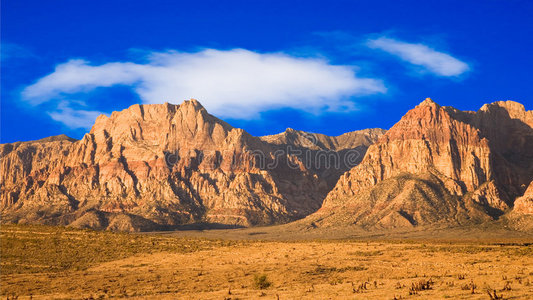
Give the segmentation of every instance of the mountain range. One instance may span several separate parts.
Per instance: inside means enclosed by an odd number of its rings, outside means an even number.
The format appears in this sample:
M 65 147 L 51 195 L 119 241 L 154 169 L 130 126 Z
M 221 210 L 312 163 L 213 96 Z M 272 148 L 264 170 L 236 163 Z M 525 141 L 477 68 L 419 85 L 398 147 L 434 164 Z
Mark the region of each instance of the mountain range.
M 503 101 L 487 104 L 474 113 L 438 105 L 428 98 L 407 113 L 390 130 L 368 129 L 350 132 L 336 137 L 290 129 L 275 135 L 256 137 L 209 114 L 198 101 L 191 99 L 179 105 L 168 104 L 134 105 L 122 111 L 98 117 L 90 132 L 79 141 L 62 135 L 35 141 L 0 144 L 0 215 L 2 223 L 32 223 L 127 231 L 137 231 L 171 229 L 192 224 L 207 224 L 214 227 L 244 227 L 287 223 L 298 220 L 315 228 L 352 224 L 366 229 L 409 228 L 420 226 L 460 226 L 498 221 L 519 230 L 533 230 L 533 113 L 517 102 Z

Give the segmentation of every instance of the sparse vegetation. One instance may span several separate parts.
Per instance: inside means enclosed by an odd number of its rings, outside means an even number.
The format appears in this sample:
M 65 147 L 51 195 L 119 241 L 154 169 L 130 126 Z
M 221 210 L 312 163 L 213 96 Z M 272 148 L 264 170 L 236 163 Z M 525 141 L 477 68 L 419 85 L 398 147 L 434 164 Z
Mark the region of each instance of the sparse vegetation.
M 30 294 L 37 298 L 48 298 L 58 295 L 65 298 L 103 298 L 110 297 L 173 298 L 177 295 L 191 295 L 203 299 L 242 299 L 263 297 L 264 299 L 325 298 L 337 295 L 342 298 L 359 297 L 371 299 L 408 299 L 414 296 L 429 299 L 479 297 L 487 299 L 531 298 L 533 294 L 533 254 L 528 249 L 531 244 L 484 244 L 425 241 L 356 241 L 350 240 L 332 241 L 324 240 L 302 241 L 226 241 L 214 239 L 186 238 L 167 235 L 116 233 L 43 226 L 2 225 L 1 230 L 1 298 L 26 299 Z
M 266 289 L 270 287 L 271 286 L 271 282 L 268 279 L 266 274 L 257 275 L 257 273 L 254 277 L 254 287 L 257 289 Z
M 382 251 L 353 251 L 348 253 L 349 255 L 360 256 L 379 256 L 384 254 L 384 252 Z
M 339 268 L 335 267 L 334 267 L 317 266 L 316 268 L 310 271 L 303 272 L 305 273 L 303 274 L 310 275 L 321 275 L 328 274 L 336 272 L 339 273 L 343 273 L 349 271 L 363 271 L 368 269 L 367 267 L 361 266 L 348 266 Z
M 369 282 L 365 281 L 365 282 L 360 283 L 357 288 L 353 282 L 351 283 L 352 285 L 352 292 L 355 293 L 361 293 L 365 290 L 368 290 L 368 286 Z
M 154 235 L 147 235 L 88 230 L 83 230 L 60 227 L 29 225 L 1 225 L 1 252 L 2 260 L 1 267 L 2 275 L 23 273 L 54 272 L 69 270 L 84 270 L 97 264 L 128 257 L 138 254 L 163 252 L 176 253 L 186 253 L 233 244 L 235 242 L 177 238 L 172 238 Z M 123 268 L 135 267 L 131 265 Z
M 409 295 L 414 295 L 418 294 L 419 291 L 429 290 L 432 289 L 432 285 L 435 283 L 430 279 L 428 280 L 421 280 L 417 282 L 412 283 L 410 288 L 409 291 Z
M 498 300 L 503 299 L 503 297 L 500 293 L 500 295 L 497 294 L 496 290 L 492 290 L 489 288 L 488 290 L 487 288 L 487 293 L 490 299 L 493 300 Z
M 470 290 L 471 292 L 471 294 L 475 294 L 475 289 L 476 291 L 477 286 L 472 280 L 469 284 L 465 284 L 461 286 L 461 289 L 464 290 Z
M 507 281 L 504 286 L 502 290 L 503 291 L 510 291 L 512 290 L 511 286 L 511 282 L 509 281 Z

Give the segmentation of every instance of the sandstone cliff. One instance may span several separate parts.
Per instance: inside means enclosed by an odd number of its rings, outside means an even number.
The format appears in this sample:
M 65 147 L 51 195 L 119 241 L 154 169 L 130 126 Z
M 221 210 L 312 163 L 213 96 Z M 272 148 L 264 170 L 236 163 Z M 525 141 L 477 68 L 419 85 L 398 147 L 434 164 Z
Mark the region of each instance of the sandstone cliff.
M 306 220 L 317 226 L 328 226 L 342 224 L 356 224 L 366 227 L 409 227 L 436 223 L 451 224 L 463 224 L 497 219 L 511 210 L 517 197 L 523 194 L 527 185 L 533 179 L 533 117 L 533 112 L 525 110 L 521 104 L 509 101 L 486 105 L 476 112 L 462 112 L 450 107 L 442 107 L 428 98 L 408 113 L 374 144 L 370 146 L 361 164 L 341 176 L 336 186 L 328 195 L 319 211 Z M 523 210 L 523 199 L 517 203 L 516 210 Z
M 255 137 L 212 116 L 194 99 L 178 105 L 134 105 L 123 111 L 114 113 L 109 117 L 102 115 L 98 117 L 90 132 L 78 141 L 63 136 L 53 137 L 37 141 L 6 144 L 0 145 L 1 187 L 1 222 L 59 224 L 95 228 L 133 231 L 159 229 L 200 222 L 234 226 L 247 226 L 288 222 L 305 216 L 317 210 L 340 174 L 324 171 L 326 166 L 309 164 L 305 155 L 275 152 L 288 145 Z M 362 158 L 365 149 L 383 133 L 379 130 L 357 133 L 341 138 L 320 137 L 332 143 L 331 151 L 356 149 Z M 303 149 L 318 150 L 313 146 L 297 145 Z

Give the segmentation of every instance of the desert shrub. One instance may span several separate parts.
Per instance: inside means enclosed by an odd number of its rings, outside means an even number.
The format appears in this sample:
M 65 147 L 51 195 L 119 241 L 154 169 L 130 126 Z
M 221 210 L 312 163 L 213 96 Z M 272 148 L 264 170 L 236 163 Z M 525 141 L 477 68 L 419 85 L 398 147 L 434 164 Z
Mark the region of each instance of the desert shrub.
M 508 291 L 512 290 L 511 286 L 511 282 L 509 281 L 507 281 L 504 286 L 502 290 L 503 291 Z
M 255 275 L 254 278 L 254 287 L 258 289 L 265 289 L 271 286 L 271 282 L 268 279 L 266 274 L 263 274 L 259 275 Z
M 368 286 L 369 282 L 363 282 L 356 288 L 354 283 L 352 281 L 352 292 L 355 293 L 361 293 L 365 290 L 368 290 L 367 284 Z
M 432 289 L 432 285 L 435 283 L 430 279 L 428 280 L 421 280 L 412 284 L 410 289 L 409 290 L 409 295 L 414 295 L 418 294 L 419 291 L 428 290 Z
M 489 288 L 487 288 L 486 291 L 488 295 L 491 300 L 498 300 L 503 299 L 503 295 L 498 295 L 496 291 L 497 290 L 492 290 Z
M 349 271 L 363 271 L 368 269 L 367 267 L 363 266 L 348 266 L 340 268 L 332 267 L 318 266 L 314 269 L 309 271 L 304 272 L 304 274 L 309 275 L 325 275 L 336 272 L 341 273 L 343 273 Z
M 475 294 L 475 290 L 477 287 L 475 283 L 474 283 L 472 279 L 471 282 L 469 284 L 465 284 L 461 286 L 461 289 L 464 290 L 470 290 L 471 292 L 471 294 Z

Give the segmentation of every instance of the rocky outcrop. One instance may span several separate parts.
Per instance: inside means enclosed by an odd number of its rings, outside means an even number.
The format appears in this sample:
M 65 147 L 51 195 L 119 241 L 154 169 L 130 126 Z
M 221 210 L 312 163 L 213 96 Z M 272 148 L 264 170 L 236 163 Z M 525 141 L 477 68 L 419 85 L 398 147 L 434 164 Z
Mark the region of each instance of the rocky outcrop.
M 522 196 L 516 199 L 514 203 L 514 207 L 512 211 L 506 216 L 505 220 L 508 227 L 513 228 L 519 230 L 533 231 L 533 180 L 527 189 Z
M 297 148 L 303 148 L 315 150 L 326 150 L 337 151 L 353 149 L 363 146 L 363 147 L 367 147 L 374 143 L 374 142 L 387 131 L 379 128 L 367 129 L 350 132 L 337 136 L 328 136 L 323 134 L 313 133 L 296 130 L 287 127 L 286 131 L 278 134 L 261 137 L 262 140 L 268 143 L 278 145 L 291 146 Z
M 529 215 L 533 216 L 533 182 L 531 182 L 528 188 L 523 195 L 515 200 L 513 212 L 520 215 Z
M 198 101 L 190 100 L 180 104 L 134 105 L 123 111 L 99 116 L 90 132 L 78 141 L 63 136 L 53 137 L 37 141 L 6 144 L 0 146 L 1 184 L 1 222 L 59 224 L 80 227 L 134 231 L 159 229 L 200 222 L 233 226 L 246 226 L 281 223 L 301 218 L 317 210 L 340 174 L 325 171 L 326 165 L 310 166 L 306 155 L 281 152 L 288 145 L 249 135 L 244 130 L 235 128 L 207 113 Z M 333 142 L 331 151 L 356 149 L 361 153 L 382 133 L 377 130 L 366 132 L 348 134 L 345 138 L 339 139 L 321 136 L 325 140 Z M 318 151 L 315 146 L 298 145 L 300 149 Z
M 378 128 L 361 130 L 346 133 L 339 136 L 329 136 L 321 134 L 300 131 L 289 128 L 284 132 L 279 134 L 260 137 L 261 139 L 283 153 L 289 153 L 297 157 L 304 162 L 307 169 L 311 170 L 326 181 L 329 186 L 334 186 L 340 175 L 349 170 L 360 163 L 369 146 L 373 143 L 387 131 Z
M 316 224 L 357 224 L 367 227 L 408 227 L 442 222 L 448 224 L 461 224 L 496 219 L 511 209 L 515 203 L 515 198 L 525 191 L 525 183 L 529 183 L 533 177 L 533 148 L 532 111 L 526 111 L 522 105 L 511 101 L 495 103 L 483 106 L 478 112 L 462 112 L 450 107 L 442 107 L 428 98 L 408 113 L 374 144 L 370 146 L 361 164 L 342 175 L 334 189 L 329 193 L 320 210 L 308 219 Z

